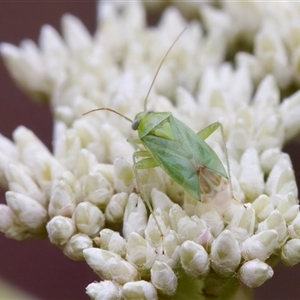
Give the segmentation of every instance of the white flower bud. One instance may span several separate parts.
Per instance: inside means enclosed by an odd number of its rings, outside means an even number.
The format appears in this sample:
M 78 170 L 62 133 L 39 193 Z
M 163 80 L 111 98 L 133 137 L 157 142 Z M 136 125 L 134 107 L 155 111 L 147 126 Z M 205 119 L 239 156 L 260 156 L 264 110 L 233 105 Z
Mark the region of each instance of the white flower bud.
M 34 168 L 33 175 L 35 180 L 39 185 L 41 188 L 45 193 L 48 199 L 51 197 L 51 193 L 53 182 L 54 179 L 59 177 L 65 170 L 65 168 L 55 159 L 46 155 L 41 154 L 40 156 L 36 156 L 38 157 L 36 161 L 33 161 L 34 165 L 32 165 L 33 170 Z
M 171 228 L 175 228 L 174 229 L 177 233 L 180 241 L 182 242 L 186 240 L 195 240 L 199 238 L 207 228 L 206 223 L 205 221 L 201 219 L 196 216 L 190 217 L 186 215 L 184 217 L 185 211 L 184 214 L 180 213 L 180 210 L 182 210 L 178 205 L 175 205 L 171 208 L 169 216 L 170 215 Z M 177 221 L 177 224 L 174 223 Z M 180 215 L 182 216 L 180 219 Z
M 46 147 L 38 138 L 32 131 L 23 126 L 18 126 L 13 133 L 13 138 L 17 146 L 19 153 L 21 156 L 21 160 L 26 163 L 26 161 L 30 162 L 30 158 L 32 158 L 34 152 L 35 155 L 44 153 L 50 155 L 51 155 L 49 151 Z M 30 164 L 26 164 L 29 165 L 30 167 Z
M 138 170 L 138 175 L 139 182 L 142 186 L 142 191 L 147 197 L 151 198 L 151 195 L 154 188 L 164 193 L 166 192 L 167 182 L 168 178 L 164 172 L 161 168 L 151 168 L 149 169 L 142 169 Z M 154 209 L 156 208 L 154 205 Z
M 194 242 L 190 241 L 186 241 L 181 245 L 180 252 L 180 258 L 181 264 L 187 275 L 192 277 L 195 278 L 200 278 L 206 276 L 209 271 L 210 267 L 210 264 L 207 252 L 206 251 L 202 246 Z
M 197 121 L 198 116 L 197 109 L 198 111 L 198 106 L 197 102 L 195 98 L 188 89 L 184 88 L 180 85 L 176 90 L 176 107 L 183 112 L 185 112 L 180 116 L 184 118 L 180 120 L 189 127 L 193 129 L 193 127 Z M 177 117 L 176 115 L 173 116 Z
M 125 257 L 126 253 L 126 242 L 124 238 L 120 236 L 119 232 L 116 232 L 110 229 L 104 229 L 100 230 L 100 241 L 101 245 L 100 246 L 102 249 L 110 251 L 120 255 L 121 257 Z
M 99 207 L 104 207 L 107 205 L 111 198 L 113 194 L 113 189 L 111 185 L 110 184 L 100 172 L 89 172 L 89 173 L 85 178 L 83 186 L 83 189 L 86 196 L 86 200 Z
M 9 191 L 5 193 L 6 199 L 8 205 L 14 213 L 19 223 L 23 225 L 26 229 L 33 233 L 38 233 L 43 231 L 46 224 L 48 215 L 46 209 L 39 203 L 33 199 L 29 197 L 13 192 Z
M 253 259 L 255 260 L 248 261 L 243 264 L 238 273 L 238 277 L 240 281 L 248 287 L 251 288 L 255 288 L 260 286 L 266 281 L 272 277 L 274 273 L 273 269 L 267 264 L 263 262 L 258 259 Z
M 272 229 L 276 230 L 276 231 L 278 235 L 278 242 L 280 245 L 285 242 L 288 237 L 287 229 L 285 221 L 283 217 L 279 211 L 275 210 L 268 216 L 266 220 L 258 224 L 258 227 L 256 233 L 257 234 L 264 231 Z
M 17 240 L 23 240 L 33 235 L 28 232 L 23 226 L 17 223 L 16 217 L 10 207 L 4 204 L 0 204 L 0 231 L 4 233 L 6 237 Z
M 104 122 L 103 127 L 99 128 L 100 132 L 100 139 L 99 143 L 102 144 L 109 145 L 110 147 L 108 153 L 105 153 L 105 160 L 114 161 L 116 157 L 121 157 L 129 162 L 133 161 L 132 160 L 133 146 L 129 143 L 124 140 L 130 135 L 129 130 L 130 132 L 130 127 L 126 121 L 126 125 L 127 126 L 120 126 L 120 116 L 118 119 L 114 115 L 116 121 L 114 126 Z M 116 97 L 120 96 L 120 86 L 118 89 L 118 94 Z M 122 84 L 128 84 L 128 81 L 124 80 Z M 125 95 L 122 93 L 121 99 L 123 100 Z M 131 77 L 131 81 L 135 83 L 133 77 Z M 125 132 L 123 135 L 120 131 Z M 121 122 L 125 122 L 125 121 L 121 120 Z M 124 106 L 120 103 L 119 105 Z M 99 151 L 97 148 L 97 152 Z
M 81 147 L 81 142 L 76 130 L 75 130 L 71 128 L 71 129 L 66 130 L 66 132 L 57 138 L 54 145 L 54 154 L 57 159 L 59 159 L 62 164 L 68 169 L 73 171 L 76 165 L 77 155 L 79 152 L 82 146 Z
M 277 112 L 265 119 L 261 126 L 258 129 L 255 136 L 257 143 L 256 141 L 256 146 L 259 150 L 263 150 L 267 149 L 271 147 L 280 147 L 284 142 L 284 125 L 281 117 Z
M 20 241 L 33 237 L 36 237 L 36 234 L 30 232 L 23 226 L 15 222 L 8 228 L 4 231 L 3 232 L 7 238 L 10 238 L 15 240 Z M 1 227 L 0 229 L 1 231 Z
M 260 124 L 259 126 L 265 122 L 266 118 L 276 113 L 278 106 L 280 102 L 280 92 L 275 79 L 273 75 L 267 74 L 260 83 L 252 100 L 252 106 L 255 112 L 265 112 L 262 114 L 258 113 L 254 115 L 256 124 Z
M 3 188 L 3 189 L 8 190 L 9 188 L 7 178 L 7 167 L 12 161 L 16 161 L 18 158 L 18 153 L 16 145 L 11 141 L 7 138 L 0 134 L 0 186 L 4 187 Z M 19 168 L 21 168 L 20 164 L 19 163 Z M 24 166 L 21 167 L 24 168 Z
M 46 195 L 46 197 L 50 197 L 50 193 L 52 185 L 52 181 L 63 173 L 65 169 L 60 163 L 60 162 L 53 157 L 43 143 L 29 130 L 22 126 L 20 126 L 14 131 L 13 136 L 19 151 L 20 160 L 29 168 L 32 173 L 32 175 L 35 180 Z
M 178 236 L 176 232 L 172 230 L 169 230 L 162 238 L 161 249 L 162 247 L 161 253 L 159 254 L 157 259 L 168 264 L 171 268 L 175 268 L 178 264 L 180 259 L 180 244 Z
M 88 202 L 83 202 L 79 204 L 78 204 L 74 212 L 72 217 L 79 231 L 89 236 L 93 237 L 97 235 L 104 226 L 105 222 L 105 218 L 104 215 L 100 209 L 96 206 Z
M 262 194 L 252 203 L 252 207 L 255 211 L 256 217 L 258 222 L 265 220 L 274 210 L 274 207 L 271 200 L 270 199 L 267 195 Z
M 300 239 L 296 238 L 298 239 L 293 239 L 288 241 L 281 249 L 281 259 L 284 264 L 288 266 L 293 266 L 299 263 L 300 261 Z
M 249 203 L 246 207 L 242 205 L 232 205 L 230 209 L 228 210 L 224 216 L 224 222 L 228 221 L 228 226 L 226 228 L 230 230 L 235 236 L 238 241 L 240 242 L 244 241 L 248 237 L 253 235 L 255 223 L 255 212 L 253 208 Z
M 118 193 L 119 192 L 125 192 L 129 193 L 133 192 L 134 184 L 134 173 L 132 167 L 126 159 L 119 157 L 117 157 L 114 161 L 114 186 Z
M 144 232 L 146 240 L 153 246 L 157 246 L 161 244 L 162 239 L 167 233 L 169 229 L 169 218 L 167 213 L 158 208 L 158 209 L 151 213 L 150 217 L 149 215 L 148 223 L 146 227 Z
M 170 220 L 170 222 L 171 228 L 177 232 L 180 228 L 179 229 L 178 225 L 181 219 L 189 219 L 189 217 L 186 212 L 186 211 L 181 208 L 178 204 L 174 204 L 171 208 L 169 212 Z
M 78 18 L 70 14 L 65 14 L 62 19 L 62 29 L 64 38 L 69 49 L 74 52 L 81 51 L 85 50 L 86 48 L 90 48 L 91 44 L 91 37 L 87 29 L 86 28 Z
M 257 56 L 265 71 L 274 74 L 281 88 L 285 88 L 289 83 L 291 74 L 290 73 L 288 63 L 288 59 L 285 47 L 280 37 L 278 36 L 277 31 L 271 29 L 266 26 L 255 36 L 254 52 L 256 56 Z
M 122 288 L 122 298 L 125 300 L 141 299 L 150 300 L 154 300 L 158 299 L 157 292 L 153 285 L 147 281 L 141 280 L 142 281 L 133 282 L 129 282 L 125 284 Z
M 280 109 L 284 124 L 285 130 L 285 141 L 288 141 L 295 137 L 299 134 L 300 130 L 299 118 L 300 108 L 300 91 L 297 91 L 292 95 L 284 99 L 279 108 Z
M 0 134 L 0 152 L 8 158 L 12 160 L 17 160 L 18 156 L 18 153 L 16 145 L 9 139 L 4 136 L 5 135 Z M 0 44 L 0 48 L 1 50 L 1 46 Z
M 211 229 L 210 230 L 213 236 L 218 236 L 222 231 L 224 227 L 224 223 L 222 219 L 218 213 L 216 211 L 212 210 L 210 211 L 208 211 L 200 216 L 200 219 L 205 221 L 207 227 Z
M 77 177 L 79 179 L 88 174 L 92 167 L 97 164 L 97 159 L 95 155 L 86 149 L 85 150 L 84 148 L 80 150 L 77 156 L 75 168 L 74 172 Z
M 58 159 L 56 155 L 56 147 L 58 139 L 66 134 L 67 130 L 67 125 L 65 124 L 71 124 L 74 119 L 73 112 L 71 108 L 70 107 L 60 106 L 60 109 L 56 109 L 54 113 L 55 113 L 55 118 L 53 126 L 53 145 L 52 147 L 54 156 Z M 62 163 L 62 159 L 59 159 L 61 162 Z M 63 114 L 63 116 L 60 115 Z
M 76 204 L 77 203 L 79 203 L 82 201 L 83 197 L 82 195 L 81 184 L 74 174 L 74 173 L 71 172 L 67 170 L 61 174 L 56 180 L 63 181 L 68 185 L 69 185 L 74 195 Z
M 127 252 L 126 259 L 135 266 L 142 276 L 149 276 L 150 270 L 157 256 L 155 249 L 142 237 L 138 234 L 134 232 L 133 232 L 129 234 L 127 244 Z
M 91 299 L 96 300 L 120 300 L 121 298 L 121 287 L 117 284 L 113 282 L 108 280 L 103 280 L 105 281 L 90 283 L 86 288 L 86 292 Z
M 71 217 L 76 207 L 76 201 L 75 194 L 70 185 L 63 179 L 65 178 L 59 178 L 53 185 L 51 196 L 48 209 L 50 217 L 54 217 L 55 216 L 60 215 L 68 217 Z
M 251 76 L 251 79 L 252 77 L 254 83 L 258 83 L 260 81 L 264 74 L 262 67 L 256 56 L 255 56 L 250 53 L 243 52 L 239 52 L 235 55 L 235 59 L 237 67 L 238 68 L 246 68 Z
M 241 261 L 241 252 L 240 247 L 236 239 L 232 233 L 228 230 L 223 230 L 217 237 L 213 242 L 211 246 L 210 261 L 211 259 L 211 266 L 217 274 L 227 277 L 232 275 L 235 271 L 239 265 Z
M 260 156 L 260 161 L 261 167 L 263 171 L 265 174 L 269 174 L 279 159 L 282 154 L 280 148 L 269 148 L 271 149 L 266 149 Z
M 11 208 L 8 206 L 4 204 L 0 204 L 0 231 L 2 232 L 6 232 L 14 224 L 15 218 L 14 214 Z
M 264 191 L 264 175 L 260 167 L 258 155 L 256 148 L 248 148 L 244 153 L 241 159 L 240 164 L 240 170 L 239 181 L 247 199 L 251 202 L 257 197 Z
M 249 238 L 244 241 L 241 248 L 242 250 L 242 254 L 245 260 L 252 260 L 257 258 L 261 260 L 261 261 L 265 261 L 278 247 L 278 233 L 274 230 L 267 230 L 256 234 Z
M 290 158 L 288 154 L 282 154 L 280 159 L 271 171 L 267 180 L 266 185 L 266 192 L 268 195 L 279 194 L 283 196 L 291 192 L 293 192 L 296 198 L 298 193 L 295 178 L 295 176 Z
M 248 142 L 252 139 L 251 138 L 249 130 L 252 126 L 252 112 L 249 107 L 245 107 L 239 114 L 236 118 L 236 122 L 233 127 L 230 133 L 229 134 L 228 141 L 228 145 L 232 145 L 231 146 L 230 152 L 231 150 L 235 156 L 240 157 L 245 150 L 250 146 Z
M 204 41 L 203 46 L 201 50 L 201 66 L 202 64 L 205 66 L 216 63 L 216 62 L 220 62 L 224 56 L 226 49 L 224 45 L 224 35 L 219 31 L 217 31 L 212 28 L 211 27 L 211 32 Z M 225 16 L 225 19 L 229 19 L 226 15 L 222 13 L 223 16 Z M 218 43 L 223 46 L 217 48 Z M 209 5 L 205 7 L 209 8 Z M 214 27 L 217 28 L 219 27 Z
M 126 282 L 135 281 L 139 279 L 139 275 L 137 271 L 131 264 L 124 260 L 118 255 L 108 251 L 100 249 L 94 248 L 91 248 L 83 250 L 83 255 L 88 264 L 102 279 L 107 280 L 113 280 L 117 283 L 121 284 L 125 284 Z
M 5 155 L 0 151 L 0 185 L 4 190 L 8 190 L 9 189 L 8 184 L 5 173 L 6 167 L 10 162 L 10 161 L 9 157 Z
M 93 166 L 92 167 L 90 171 L 93 172 L 101 173 L 108 182 L 113 186 L 114 182 L 114 178 L 113 180 L 114 174 L 114 166 L 111 164 L 107 164 L 99 163 Z
M 127 238 L 131 232 L 135 232 L 143 236 L 147 223 L 147 213 L 145 205 L 141 198 L 137 195 L 133 193 L 129 196 L 124 215 L 123 226 L 123 235 L 126 240 Z
M 46 227 L 48 234 L 49 239 L 51 243 L 60 246 L 64 245 L 71 237 L 75 232 L 76 228 L 73 220 L 69 218 L 61 216 L 57 216 L 53 218 L 48 222 Z
M 63 253 L 71 259 L 76 261 L 84 259 L 83 254 L 83 250 L 89 248 L 93 247 L 93 242 L 90 237 L 84 234 L 79 233 L 72 236 L 70 240 L 63 246 Z
M 162 262 L 156 260 L 153 265 L 151 269 L 151 281 L 155 288 L 159 290 L 162 293 L 170 296 L 175 294 L 176 292 L 178 281 L 177 283 L 177 278 L 174 272 L 166 263 Z
M 296 217 L 288 227 L 288 231 L 291 238 L 296 239 L 300 238 L 300 214 L 299 211 Z
M 46 206 L 47 202 L 45 195 L 40 189 L 30 175 L 25 172 L 23 168 L 18 167 L 16 164 L 11 163 L 7 165 L 6 172 L 6 176 L 7 180 L 9 183 L 9 189 L 13 192 L 19 193 L 32 198 L 44 206 Z
M 80 119 L 76 119 L 73 123 L 71 127 L 75 129 L 77 134 L 80 139 L 82 147 L 80 148 L 85 148 L 88 150 L 92 153 L 94 153 L 93 151 L 96 144 L 99 148 L 99 145 L 97 145 L 98 135 L 99 135 L 98 128 L 94 126 L 91 122 L 89 122 L 87 118 L 78 118 Z M 88 77 L 90 78 L 86 84 L 91 85 L 93 81 L 93 78 Z
M 117 224 L 122 223 L 125 210 L 128 200 L 128 194 L 123 192 L 124 193 L 120 193 L 113 195 L 108 204 L 105 210 L 105 216 L 107 223 Z
M 20 49 L 10 44 L 6 43 L 2 43 L 0 49 L 1 55 L 7 68 L 9 71 L 12 77 L 20 87 L 32 96 L 36 100 L 41 103 L 47 103 L 47 100 L 50 90 L 49 82 L 44 63 L 40 52 L 35 43 L 28 39 L 22 41 Z
M 283 216 L 283 219 L 284 217 L 286 223 L 289 224 L 296 218 L 298 213 L 299 213 L 299 208 L 298 199 L 296 199 L 293 193 L 290 193 L 283 197 L 281 196 L 276 196 L 281 198 L 278 200 L 278 204 L 276 208 Z
M 296 46 L 292 48 L 291 63 L 295 78 L 294 79 L 297 84 L 299 84 L 300 77 L 299 74 L 299 68 L 298 68 L 300 60 L 300 47 L 298 46 Z
M 174 202 L 170 200 L 170 198 L 164 193 L 160 191 L 155 188 L 153 188 L 151 192 L 151 199 L 152 207 L 154 211 L 158 208 L 165 211 L 165 212 L 169 212 L 170 208 L 174 205 Z
M 67 48 L 58 32 L 50 25 L 47 24 L 42 26 L 39 38 L 39 44 L 44 57 L 45 65 L 46 63 L 47 73 L 51 79 L 60 82 L 65 79 L 67 71 L 68 53 Z

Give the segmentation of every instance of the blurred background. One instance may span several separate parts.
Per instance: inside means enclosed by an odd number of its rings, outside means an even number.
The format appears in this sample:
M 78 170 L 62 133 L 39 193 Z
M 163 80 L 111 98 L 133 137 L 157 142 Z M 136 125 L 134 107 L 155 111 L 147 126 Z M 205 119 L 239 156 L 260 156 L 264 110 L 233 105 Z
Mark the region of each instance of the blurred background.
M 0 280 L 5 280 L 33 295 L 37 299 L 51 300 L 58 299 L 88 299 L 85 293 L 85 287 L 98 278 L 85 262 L 75 262 L 64 256 L 61 251 L 46 240 L 30 240 L 19 242 L 7 238 L 0 232 Z M 70 13 L 80 18 L 91 33 L 95 31 L 96 21 L 96 5 L 94 1 L 14 1 L 8 2 L 0 1 L 0 42 L 7 42 L 18 45 L 22 39 L 28 38 L 38 42 L 40 29 L 43 24 L 50 24 L 60 32 L 60 21 L 63 13 Z M 16 87 L 10 78 L 1 60 L 0 63 L 0 132 L 5 136 L 11 138 L 12 131 L 19 125 L 23 125 L 30 129 L 51 149 L 52 123 L 50 109 L 46 106 L 37 105 L 33 102 Z M 300 265 L 292 268 L 288 268 L 280 265 L 276 267 L 274 277 L 261 287 L 255 290 L 255 299 L 259 300 L 266 299 L 300 299 L 300 287 L 299 283 Z M 284 149 L 291 155 L 294 166 L 299 187 L 300 169 L 299 144 L 290 144 Z M 0 203 L 5 203 L 4 190 L 0 190 Z M 7 299 L 4 295 L 0 295 L 0 299 Z

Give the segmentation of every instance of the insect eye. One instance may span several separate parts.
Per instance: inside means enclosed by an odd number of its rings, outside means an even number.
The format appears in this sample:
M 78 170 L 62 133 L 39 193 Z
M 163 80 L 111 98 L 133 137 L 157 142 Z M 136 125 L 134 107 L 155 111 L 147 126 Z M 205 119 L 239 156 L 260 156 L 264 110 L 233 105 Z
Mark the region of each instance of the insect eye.
M 135 119 L 132 124 L 131 127 L 133 130 L 137 130 L 138 128 L 138 127 L 140 120 L 139 119 Z

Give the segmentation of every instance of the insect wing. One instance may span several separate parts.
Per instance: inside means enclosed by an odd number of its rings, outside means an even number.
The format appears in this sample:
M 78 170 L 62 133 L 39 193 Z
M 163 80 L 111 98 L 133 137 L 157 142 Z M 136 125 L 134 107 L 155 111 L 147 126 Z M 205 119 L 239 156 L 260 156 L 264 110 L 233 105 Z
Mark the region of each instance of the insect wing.
M 228 178 L 227 173 L 222 163 L 217 155 L 211 147 L 192 130 L 183 123 L 177 119 L 172 116 L 169 119 L 171 127 L 173 130 L 174 135 L 174 139 L 178 145 L 184 148 L 190 158 L 200 166 L 202 166 L 214 172 L 219 174 L 223 177 Z
M 201 198 L 199 186 L 199 180 L 194 166 L 191 160 L 187 157 L 187 153 L 184 148 L 178 145 L 176 141 L 166 139 L 149 134 L 143 138 L 143 142 L 145 146 L 151 155 L 158 163 L 163 170 L 175 181 L 179 184 L 193 197 L 200 200 Z

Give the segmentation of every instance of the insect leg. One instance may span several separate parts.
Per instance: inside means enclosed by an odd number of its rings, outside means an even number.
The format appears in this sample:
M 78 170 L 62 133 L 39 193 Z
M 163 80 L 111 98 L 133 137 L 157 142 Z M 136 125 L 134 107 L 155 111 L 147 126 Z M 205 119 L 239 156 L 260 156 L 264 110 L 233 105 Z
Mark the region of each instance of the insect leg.
M 133 145 L 139 148 L 141 144 L 142 146 L 143 144 L 140 139 L 132 138 L 128 138 L 127 141 L 128 142 Z
M 204 140 L 208 137 L 217 129 L 221 127 L 222 135 L 224 141 L 223 128 L 223 127 L 221 123 L 220 122 L 216 122 L 209 125 L 197 133 L 198 136 L 203 140 Z
M 133 154 L 133 163 L 134 161 L 133 169 L 136 179 L 138 189 L 141 194 L 142 198 L 145 202 L 149 210 L 153 217 L 162 237 L 163 237 L 163 233 L 156 217 L 154 213 L 148 197 L 144 191 L 142 185 L 142 184 L 138 175 L 138 169 L 143 169 L 150 168 L 158 166 L 154 159 L 151 158 L 149 153 L 146 151 L 138 151 Z M 148 157 L 140 161 L 136 161 L 138 157 Z M 145 161 L 149 163 L 140 164 Z M 151 162 L 151 161 L 156 163 L 154 166 Z
M 138 161 L 135 161 L 135 165 L 136 169 L 147 169 L 157 167 L 159 166 L 159 163 L 151 157 L 149 157 L 149 152 L 147 151 L 139 151 L 135 152 L 135 158 L 144 158 Z

